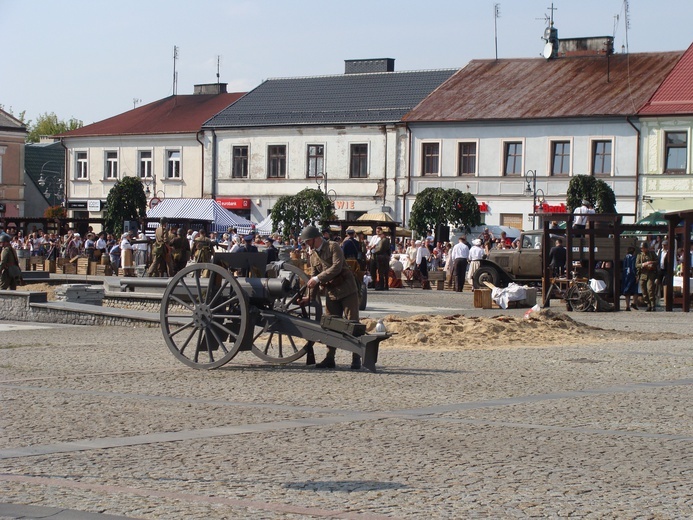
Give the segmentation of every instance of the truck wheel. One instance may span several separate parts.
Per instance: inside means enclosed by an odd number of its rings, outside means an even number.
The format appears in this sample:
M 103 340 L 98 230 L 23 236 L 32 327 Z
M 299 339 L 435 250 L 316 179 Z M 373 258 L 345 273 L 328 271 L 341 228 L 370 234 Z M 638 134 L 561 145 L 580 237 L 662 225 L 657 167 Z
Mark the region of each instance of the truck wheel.
M 602 281 L 606 284 L 605 293 L 611 293 L 613 289 L 612 278 L 613 280 L 612 274 L 610 271 L 602 269 L 595 269 L 594 274 L 594 279 Z
M 476 289 L 481 288 L 485 288 L 484 282 L 488 282 L 494 285 L 494 286 L 498 286 L 499 281 L 500 277 L 496 269 L 492 267 L 486 266 L 482 266 L 477 268 L 473 276 L 473 287 Z

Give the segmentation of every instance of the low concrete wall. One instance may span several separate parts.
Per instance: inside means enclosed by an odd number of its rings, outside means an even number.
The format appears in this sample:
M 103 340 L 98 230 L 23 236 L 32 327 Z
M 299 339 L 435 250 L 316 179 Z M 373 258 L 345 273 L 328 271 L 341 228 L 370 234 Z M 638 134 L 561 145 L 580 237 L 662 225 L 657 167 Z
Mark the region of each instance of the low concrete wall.
M 47 302 L 47 296 L 45 292 L 10 291 L 0 291 L 0 320 L 78 325 L 95 325 L 155 327 L 159 327 L 158 314 L 158 304 L 156 310 L 157 316 L 152 316 L 130 311 L 126 309 L 108 308 L 94 305 L 76 304 L 61 302 Z

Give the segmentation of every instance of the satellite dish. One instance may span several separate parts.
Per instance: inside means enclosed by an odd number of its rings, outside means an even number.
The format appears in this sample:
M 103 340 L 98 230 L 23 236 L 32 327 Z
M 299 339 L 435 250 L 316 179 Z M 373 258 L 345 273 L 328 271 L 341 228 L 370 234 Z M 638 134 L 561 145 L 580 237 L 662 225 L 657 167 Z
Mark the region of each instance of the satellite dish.
M 552 57 L 553 53 L 554 46 L 552 42 L 547 42 L 545 46 L 544 47 L 543 53 L 543 57 L 548 60 Z

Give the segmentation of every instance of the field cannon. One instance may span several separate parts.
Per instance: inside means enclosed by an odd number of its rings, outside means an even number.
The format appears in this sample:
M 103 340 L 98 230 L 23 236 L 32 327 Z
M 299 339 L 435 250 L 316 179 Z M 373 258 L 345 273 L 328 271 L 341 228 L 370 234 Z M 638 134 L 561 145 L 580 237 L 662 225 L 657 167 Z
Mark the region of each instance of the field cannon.
M 379 343 L 388 338 L 388 334 L 366 334 L 365 325 L 322 315 L 322 304 L 318 291 L 309 291 L 306 284 L 309 278 L 301 269 L 287 262 L 280 261 L 266 265 L 266 253 L 216 253 L 213 263 L 192 264 L 178 272 L 167 284 L 162 300 L 160 313 L 161 327 L 166 344 L 177 359 L 189 366 L 200 369 L 214 369 L 222 366 L 234 358 L 239 351 L 251 351 L 262 360 L 277 364 L 286 364 L 299 359 L 310 352 L 316 342 L 352 352 L 361 356 L 363 367 L 375 373 Z

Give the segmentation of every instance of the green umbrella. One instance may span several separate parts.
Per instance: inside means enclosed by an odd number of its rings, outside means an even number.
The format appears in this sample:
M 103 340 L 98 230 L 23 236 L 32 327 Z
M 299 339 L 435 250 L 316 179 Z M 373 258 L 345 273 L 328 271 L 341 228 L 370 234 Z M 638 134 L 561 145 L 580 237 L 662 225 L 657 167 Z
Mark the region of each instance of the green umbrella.
M 664 218 L 664 213 L 659 211 L 655 211 L 637 222 L 635 224 L 643 225 L 647 225 L 668 226 L 668 222 L 666 218 Z M 638 235 L 656 234 L 656 232 L 650 231 L 642 231 L 638 230 L 633 232 L 633 234 Z

